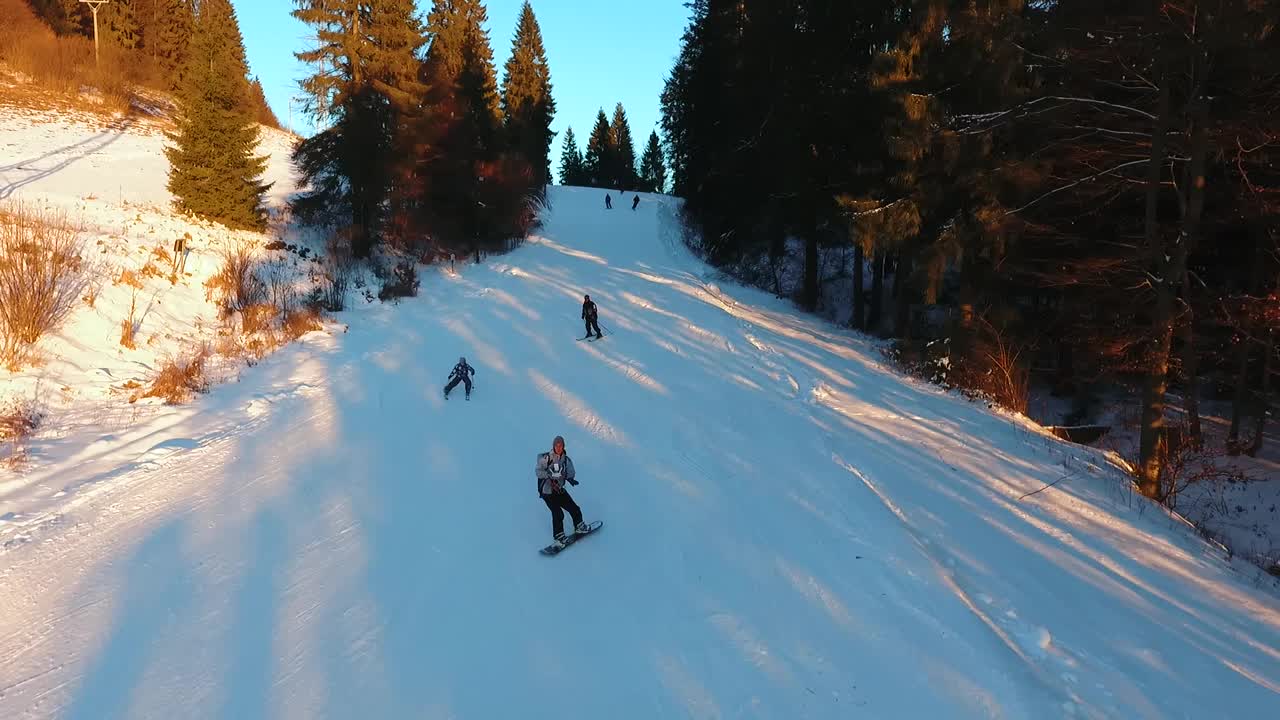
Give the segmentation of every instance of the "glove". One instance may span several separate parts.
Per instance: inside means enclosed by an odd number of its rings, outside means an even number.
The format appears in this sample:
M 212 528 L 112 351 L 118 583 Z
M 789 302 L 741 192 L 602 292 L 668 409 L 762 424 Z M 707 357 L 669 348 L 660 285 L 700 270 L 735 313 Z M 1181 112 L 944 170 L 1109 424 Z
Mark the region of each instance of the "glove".
M 579 484 L 577 480 L 572 479 L 568 479 L 567 481 L 570 485 L 575 486 Z

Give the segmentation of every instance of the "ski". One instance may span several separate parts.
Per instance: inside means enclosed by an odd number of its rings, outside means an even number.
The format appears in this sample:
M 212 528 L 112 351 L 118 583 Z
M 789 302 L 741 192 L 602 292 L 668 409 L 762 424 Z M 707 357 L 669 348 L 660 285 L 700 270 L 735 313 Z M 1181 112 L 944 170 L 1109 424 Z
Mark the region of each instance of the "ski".
M 575 532 L 566 536 L 565 544 L 562 546 L 552 544 L 542 548 L 539 552 L 544 555 L 553 556 L 558 554 L 579 540 L 599 530 L 602 526 L 603 522 L 598 520 L 587 524 L 588 528 L 586 532 L 582 533 Z

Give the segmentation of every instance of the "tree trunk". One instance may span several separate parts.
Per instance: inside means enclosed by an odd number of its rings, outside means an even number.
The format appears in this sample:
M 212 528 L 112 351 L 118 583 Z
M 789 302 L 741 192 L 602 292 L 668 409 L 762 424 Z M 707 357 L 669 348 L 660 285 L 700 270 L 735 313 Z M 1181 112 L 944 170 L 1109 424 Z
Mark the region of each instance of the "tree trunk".
M 1202 444 L 1202 432 L 1198 406 L 1198 354 L 1194 340 L 1194 310 L 1191 303 L 1191 285 L 1189 277 L 1189 270 L 1184 269 L 1182 286 L 1183 298 L 1186 308 L 1186 318 L 1182 326 L 1183 358 L 1182 358 L 1185 410 L 1189 425 L 1189 438 L 1192 446 L 1198 449 Z
M 805 248 L 803 290 L 801 301 L 804 309 L 810 312 L 817 310 L 819 291 L 819 251 L 817 234 L 811 231 L 805 239 Z
M 895 318 L 895 335 L 900 338 L 909 338 L 909 319 L 911 284 L 908 278 L 904 277 L 911 272 L 911 262 L 909 257 L 900 254 L 898 260 L 894 278 Z
M 1269 411 L 1270 379 L 1273 369 L 1272 363 L 1276 355 L 1275 328 L 1269 328 L 1264 349 L 1263 372 L 1259 394 L 1259 401 L 1256 406 L 1257 410 L 1254 435 L 1250 445 L 1245 452 L 1249 457 L 1255 457 L 1263 446 L 1266 418 Z
M 1251 347 L 1251 340 L 1242 334 L 1239 340 L 1235 391 L 1233 395 L 1232 408 L 1232 415 L 1226 442 L 1226 451 L 1233 456 L 1239 454 L 1239 431 L 1248 391 L 1248 366 Z
M 1165 156 L 1166 131 L 1170 124 L 1170 80 L 1166 77 L 1163 48 L 1156 54 L 1159 58 L 1155 80 L 1160 86 L 1157 116 L 1153 130 L 1145 200 L 1144 233 L 1145 250 L 1153 262 L 1152 267 L 1158 274 L 1162 271 L 1164 252 L 1158 233 L 1158 206 L 1160 183 Z M 1165 339 L 1163 350 L 1158 338 L 1153 367 L 1149 368 L 1142 399 L 1143 407 L 1140 434 L 1140 467 L 1139 488 L 1144 496 L 1154 497 L 1158 494 L 1160 469 L 1157 448 L 1163 424 L 1163 384 L 1167 365 L 1168 343 Z M 1157 279 L 1157 305 L 1169 295 L 1168 275 Z
M 786 237 L 785 228 L 781 220 L 781 215 L 777 210 L 775 201 L 771 200 L 769 206 L 766 210 L 767 218 L 764 222 L 767 243 L 771 265 L 775 270 L 773 274 L 773 293 L 780 298 L 784 293 L 781 282 L 780 273 L 775 269 L 784 266 L 786 259 Z
M 864 251 L 861 243 L 855 243 L 852 276 L 853 287 L 852 294 L 852 312 L 850 320 L 850 326 L 859 330 L 864 330 L 864 300 L 863 296 L 864 286 L 863 274 L 864 260 Z
M 869 313 L 867 324 L 867 332 L 878 333 L 881 326 L 883 299 L 883 285 L 886 259 L 883 250 L 877 250 L 875 254 L 874 267 Z
M 1166 250 L 1156 243 L 1158 273 L 1155 279 L 1156 302 L 1153 314 L 1155 345 L 1145 381 L 1139 456 L 1139 489 L 1146 497 L 1159 498 L 1163 456 L 1165 394 L 1167 390 L 1169 359 L 1173 333 L 1175 284 L 1181 281 L 1190 247 L 1198 235 L 1205 194 L 1205 171 L 1207 151 L 1207 99 L 1204 95 L 1204 50 L 1197 41 L 1194 46 L 1195 59 L 1193 65 L 1194 81 L 1191 102 L 1191 156 L 1183 186 L 1187 198 L 1180 231 L 1171 248 Z M 1152 163 L 1158 161 L 1153 147 L 1164 134 L 1158 126 L 1153 145 Z M 1167 84 L 1162 84 L 1162 94 Z
M 1232 415 L 1225 447 L 1229 454 L 1238 455 L 1240 451 L 1239 433 L 1248 393 L 1248 365 L 1252 347 L 1253 335 L 1255 331 L 1247 314 L 1241 321 L 1245 326 L 1239 330 L 1238 359 L 1235 390 L 1232 401 Z M 1255 248 L 1254 260 L 1251 264 L 1251 270 L 1243 290 L 1244 295 L 1249 295 L 1258 291 L 1262 284 L 1261 270 L 1265 263 L 1266 254 L 1260 239 Z

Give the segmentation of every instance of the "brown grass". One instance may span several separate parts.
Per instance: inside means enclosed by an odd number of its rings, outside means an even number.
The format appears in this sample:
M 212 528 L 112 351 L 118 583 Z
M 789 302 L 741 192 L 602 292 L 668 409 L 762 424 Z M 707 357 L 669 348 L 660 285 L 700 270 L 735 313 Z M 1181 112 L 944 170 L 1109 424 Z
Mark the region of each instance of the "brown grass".
M 120 49 L 109 42 L 100 43 L 100 60 L 95 61 L 93 38 L 76 35 L 59 36 L 34 14 L 24 0 L 0 0 L 0 62 L 31 79 L 39 88 L 59 94 L 73 102 L 79 108 L 89 110 L 121 111 L 130 108 L 134 85 L 156 85 L 157 73 L 149 57 L 145 53 Z M 99 101 L 81 92 L 85 86 L 97 90 Z
M 0 211 L 0 360 L 11 367 L 19 366 L 22 357 L 42 336 L 56 329 L 71 313 L 90 285 L 91 273 L 82 256 L 84 244 L 80 230 L 69 223 L 64 214 L 17 204 Z
M 149 259 L 140 271 L 140 274 L 145 277 L 166 278 L 169 274 L 155 263 L 154 259 Z
M 296 340 L 309 332 L 323 330 L 320 312 L 314 308 L 302 308 L 288 312 L 283 322 L 283 332 L 288 341 Z
M 273 328 L 273 322 L 277 311 L 273 304 L 266 303 L 256 303 L 241 310 L 240 314 L 241 322 L 241 332 L 246 335 L 268 334 Z
M 126 285 L 135 289 L 143 289 L 143 283 L 136 272 L 130 269 L 123 269 L 115 282 L 116 285 Z
M 207 392 L 209 384 L 205 374 L 205 367 L 210 354 L 208 346 L 204 345 L 195 350 L 168 360 L 163 366 L 142 397 L 146 398 L 155 397 L 162 398 L 166 404 L 172 405 L 185 403 L 195 394 Z
M 122 320 L 121 327 L 122 329 L 120 341 L 120 345 L 131 350 L 136 349 L 135 337 L 137 326 L 135 319 L 136 307 L 136 292 L 131 300 L 131 305 L 128 317 Z

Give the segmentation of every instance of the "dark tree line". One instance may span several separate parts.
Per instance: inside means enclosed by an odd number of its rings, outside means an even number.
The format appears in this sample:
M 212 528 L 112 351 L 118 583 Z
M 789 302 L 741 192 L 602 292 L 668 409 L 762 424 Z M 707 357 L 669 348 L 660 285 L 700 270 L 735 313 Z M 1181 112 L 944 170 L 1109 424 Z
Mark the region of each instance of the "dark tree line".
M 311 190 L 294 203 L 301 217 L 344 228 L 356 257 L 367 257 L 376 244 L 387 241 L 408 249 L 477 252 L 505 249 L 535 226 L 549 177 L 550 126 L 556 109 L 540 30 L 529 3 L 523 7 L 500 89 L 497 82 L 483 4 L 477 0 L 434 0 L 424 20 L 417 16 L 413 0 L 297 0 L 294 16 L 313 28 L 316 43 L 297 57 L 316 69 L 302 84 L 321 130 L 298 145 L 294 160 Z
M 1276 372 L 1276 299 L 1280 265 L 1276 164 L 1280 150 L 1280 1 L 1186 0 L 859 0 L 693 0 L 693 17 L 663 94 L 663 125 L 674 183 L 700 251 L 716 264 L 741 269 L 784 258 L 794 242 L 803 268 L 795 295 L 802 306 L 815 310 L 823 296 L 822 258 L 846 246 L 852 257 L 851 325 L 900 338 L 909 350 L 925 310 L 942 310 L 953 358 L 978 386 L 1003 372 L 1006 386 L 1020 386 L 1033 364 L 1054 366 L 1060 391 L 1081 393 L 1100 382 L 1131 384 L 1140 390 L 1142 423 L 1138 486 L 1148 497 L 1162 497 L 1170 490 L 1162 471 L 1171 434 L 1165 405 L 1171 382 L 1186 399 L 1191 442 L 1198 442 L 1197 400 L 1202 376 L 1234 388 L 1233 450 L 1255 451 L 1262 438 L 1260 421 L 1245 440 L 1240 415 L 1263 419 Z
M 611 121 L 602 108 L 599 112 L 583 153 L 579 148 L 577 139 L 571 128 L 567 130 L 562 147 L 560 173 L 562 185 L 590 186 L 623 191 L 664 192 L 666 185 L 665 162 L 656 132 L 651 133 L 638 169 L 636 152 L 627 115 L 622 103 L 617 103 Z

